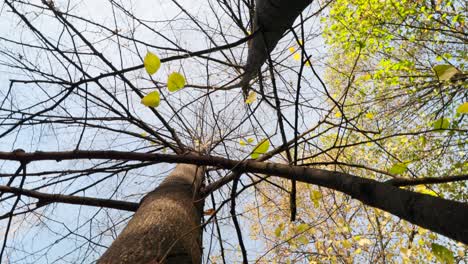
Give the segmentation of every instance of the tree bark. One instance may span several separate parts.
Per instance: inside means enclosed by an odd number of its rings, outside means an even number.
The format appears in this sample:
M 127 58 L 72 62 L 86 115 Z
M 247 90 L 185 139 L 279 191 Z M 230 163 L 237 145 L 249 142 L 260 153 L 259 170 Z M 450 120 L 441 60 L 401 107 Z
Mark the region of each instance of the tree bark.
M 97 263 L 155 263 L 201 263 L 202 256 L 201 225 L 203 206 L 203 200 L 198 195 L 200 187 L 204 177 L 204 168 L 186 164 L 178 164 L 169 176 L 153 191 L 144 197 L 138 210 L 125 228 Z
M 283 35 L 293 24 L 295 20 L 306 7 L 313 2 L 311 0 L 256 0 L 255 14 L 253 23 L 254 25 L 254 31 L 260 30 L 249 43 L 247 62 L 244 67 L 245 71 L 241 83 L 244 95 L 247 96 L 249 84 L 250 80 L 256 76 L 258 71 L 262 65 L 267 59 L 269 54 L 274 48 Z
M 213 166 L 224 169 L 235 170 L 240 173 L 249 172 L 276 176 L 287 179 L 291 179 L 328 188 L 345 193 L 366 204 L 383 210 L 410 222 L 458 241 L 468 244 L 468 203 L 457 202 L 401 189 L 389 183 L 384 183 L 373 180 L 344 173 L 319 169 L 250 160 L 244 161 L 234 160 L 206 155 L 202 156 L 193 153 L 181 155 L 176 155 L 152 153 L 125 152 L 113 151 L 81 151 L 59 152 L 42 152 L 38 151 L 33 153 L 24 153 L 18 154 L 10 152 L 0 152 L 0 160 L 14 160 L 22 162 L 28 162 L 42 160 L 99 159 L 108 159 L 153 161 L 172 163 L 186 163 L 201 166 Z M 229 177 L 225 177 L 207 186 L 207 190 L 214 190 L 233 180 Z

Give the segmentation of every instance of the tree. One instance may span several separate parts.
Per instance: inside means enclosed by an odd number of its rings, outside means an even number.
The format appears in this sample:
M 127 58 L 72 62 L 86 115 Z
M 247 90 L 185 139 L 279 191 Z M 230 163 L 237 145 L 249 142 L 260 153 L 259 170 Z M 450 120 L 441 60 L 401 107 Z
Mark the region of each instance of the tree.
M 243 263 L 263 256 L 251 255 L 245 242 L 246 225 L 256 234 L 263 224 L 274 232 L 265 232 L 265 246 L 276 239 L 278 243 L 288 242 L 282 234 L 291 234 L 313 250 L 300 260 L 352 260 L 360 257 L 355 245 L 370 244 L 364 239 L 348 240 L 349 232 L 361 232 L 349 210 L 341 210 L 343 228 L 341 244 L 326 249 L 324 239 L 336 238 L 329 221 L 325 221 L 329 231 L 306 235 L 314 218 L 304 211 L 334 219 L 330 209 L 352 197 L 354 206 L 370 210 L 366 205 L 394 214 L 380 223 L 382 211 L 376 210 L 365 215 L 356 214 L 359 223 L 376 223 L 380 226 L 372 235 L 380 246 L 378 256 L 360 254 L 367 260 L 387 261 L 391 249 L 395 258 L 408 255 L 408 248 L 393 248 L 385 240 L 398 234 L 380 227 L 404 219 L 406 231 L 419 226 L 460 242 L 468 243 L 466 172 L 466 78 L 462 42 L 466 37 L 462 3 L 404 3 L 372 1 L 298 2 L 257 0 L 248 2 L 212 1 L 196 5 L 182 2 L 137 4 L 108 1 L 95 14 L 83 3 L 48 1 L 4 1 L 3 19 L 12 27 L 2 33 L 1 64 L 8 88 L 2 90 L 0 139 L 11 149 L 0 152 L 6 182 L 0 187 L 5 231 L 1 256 L 13 262 L 48 260 L 56 244 L 64 243 L 52 261 L 93 261 L 101 257 L 100 262 L 153 263 L 199 263 L 219 256 L 224 263 L 235 258 L 225 246 L 237 242 Z M 433 235 L 428 256 L 447 262 L 462 260 L 465 248 L 454 256 L 455 247 L 450 240 Z M 48 232 L 58 236 L 49 245 L 37 247 L 30 234 L 38 223 Z M 296 252 L 276 254 L 272 260 L 287 261 Z M 289 211 L 289 221 L 273 213 L 278 208 Z M 251 223 L 244 219 L 252 205 L 257 211 Z M 214 239 L 218 244 L 215 254 L 211 251 Z M 257 198 L 266 199 L 264 204 L 257 205 Z M 81 205 L 79 210 L 71 209 L 70 204 Z M 227 216 L 233 222 L 223 228 Z M 114 209 L 135 212 L 133 216 Z M 160 163 L 177 164 L 174 169 Z M 421 13 L 429 22 L 420 22 Z M 308 236 L 315 236 L 313 245 Z

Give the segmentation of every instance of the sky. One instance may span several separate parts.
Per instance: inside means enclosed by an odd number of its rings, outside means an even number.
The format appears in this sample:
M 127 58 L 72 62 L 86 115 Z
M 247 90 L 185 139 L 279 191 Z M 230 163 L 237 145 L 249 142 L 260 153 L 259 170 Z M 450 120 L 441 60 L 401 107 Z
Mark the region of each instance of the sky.
M 111 8 L 107 0 L 54 1 L 54 6 L 60 10 L 69 10 L 73 15 L 91 20 L 95 23 L 116 30 L 124 36 L 135 37 L 153 46 L 137 43 L 121 38 L 118 42 L 106 32 L 96 32 L 97 27 L 72 18 L 76 25 L 113 64 L 123 68 L 141 64 L 143 56 L 149 51 L 156 52 L 162 59 L 178 52 L 163 51 L 157 47 L 175 47 L 157 33 L 163 34 L 185 49 L 195 51 L 213 47 L 210 38 L 218 43 L 232 42 L 245 36 L 231 23 L 216 23 L 213 13 L 220 14 L 221 21 L 229 21 L 220 9 L 211 11 L 208 2 L 178 1 L 191 15 L 196 16 L 207 31 L 207 35 L 200 34 L 199 29 L 170 1 L 116 1 L 126 8 L 120 10 Z M 9 242 L 11 258 L 20 262 L 34 261 L 38 263 L 86 262 L 99 256 L 104 248 L 96 244 L 97 252 L 81 234 L 91 231 L 105 231 L 110 224 L 109 219 L 128 219 L 131 213 L 69 205 L 54 204 L 40 210 L 41 214 L 28 214 L 15 220 L 14 229 Z M 49 71 L 65 79 L 78 80 L 84 76 L 74 70 L 68 71 L 67 62 L 48 57 L 40 50 L 29 49 L 23 50 L 4 40 L 9 39 L 35 44 L 37 36 L 25 29 L 23 25 L 4 3 L 0 11 L 0 51 L 8 51 L 14 54 L 24 56 L 36 66 Z M 54 127 L 46 125 L 37 128 L 26 128 L 17 130 L 9 136 L 0 139 L 0 151 L 9 151 L 21 147 L 27 151 L 62 151 L 74 149 L 81 133 L 79 128 L 67 125 Z M 110 197 L 124 200 L 137 201 L 160 182 L 172 166 L 164 163 L 133 171 L 132 175 L 118 175 L 107 181 L 105 185 L 98 185 L 76 194 L 94 197 Z M 8 97 L 12 101 L 5 101 L 4 108 L 31 106 L 39 110 L 52 102 L 35 105 L 61 90 L 55 87 L 42 88 L 17 83 L 12 94 L 8 93 L 11 79 L 30 79 L 26 73 L 8 67 L 12 60 L 4 53 L 0 53 L 0 97 Z M 194 58 L 163 64 L 160 71 L 152 79 L 164 82 L 167 75 L 174 71 L 182 72 L 190 84 L 219 86 L 228 83 L 236 74 L 218 66 L 205 66 L 202 60 Z M 101 149 L 128 150 L 151 148 L 150 143 L 118 134 L 103 134 L 101 130 L 87 129 L 79 149 Z M 213 105 L 221 115 L 217 117 L 221 122 L 221 132 L 231 126 L 232 119 L 236 122 L 245 117 L 245 112 L 237 110 L 242 103 L 239 90 L 217 94 L 213 97 L 216 101 Z M 26 15 L 40 31 L 53 43 L 72 48 L 71 41 L 49 13 L 35 8 Z M 128 105 L 134 114 L 157 129 L 161 124 L 155 121 L 151 112 L 139 103 L 139 98 L 134 94 L 124 92 L 127 87 L 105 80 L 103 84 L 107 87 L 115 86 L 119 98 Z M 163 91 L 164 99 L 159 109 L 161 113 L 170 112 L 171 107 L 177 108 L 200 96 L 204 91 L 189 90 L 173 94 Z M 97 163 L 96 161 L 53 161 L 30 164 L 28 172 L 51 170 L 84 168 Z M 82 178 L 40 189 L 52 193 L 71 193 L 108 175 L 96 173 L 92 178 Z M 276 130 L 269 108 L 260 107 L 263 127 L 251 128 L 246 124 L 239 124 L 239 135 L 246 135 L 263 130 L 271 133 Z M 143 69 L 125 75 L 145 93 L 155 88 Z M 104 63 L 91 56 L 82 56 L 82 61 L 91 75 L 95 76 L 108 71 Z M 58 114 L 68 113 L 78 116 L 85 114 L 83 102 L 77 99 L 64 102 L 64 108 L 51 112 Z M 223 219 L 224 237 L 236 252 L 231 252 L 231 258 L 240 259 L 233 228 L 228 219 Z M 250 239 L 247 227 L 244 231 L 247 248 L 252 257 L 265 251 L 263 243 Z M 193 133 L 200 133 L 200 126 L 193 117 L 195 108 L 182 109 L 180 114 L 192 127 Z M 322 49 L 323 42 L 319 37 L 304 41 L 311 52 Z M 242 63 L 246 57 L 246 48 L 233 48 L 235 63 Z M 0 173 L 11 173 L 19 164 L 1 161 Z M 41 179 L 30 177 L 26 183 L 29 189 L 54 179 Z M 125 15 L 126 11 L 149 23 L 152 27 L 146 28 Z M 253 191 L 249 190 L 238 198 L 244 205 L 252 202 Z M 277 49 L 292 46 L 297 47 L 289 34 Z M 98 97 L 106 96 L 93 84 L 85 88 Z M 308 85 L 319 86 L 309 69 L 303 76 L 309 79 Z M 286 64 L 295 64 L 291 54 L 279 54 L 272 52 L 274 56 L 283 56 Z M 304 125 L 308 126 L 317 121 L 317 115 L 304 116 Z M 137 134 L 144 132 L 133 126 L 115 126 Z M 98 109 L 87 109 L 91 115 L 113 115 Z M 112 240 L 111 231 L 107 230 L 108 237 L 98 243 L 108 245 Z M 126 184 L 126 191 L 114 192 L 116 186 Z M 205 235 L 205 246 L 209 244 L 210 236 L 207 228 Z M 291 83 L 296 82 L 294 74 L 283 76 L 289 78 Z M 228 33 L 225 40 L 219 34 L 220 29 Z M 249 227 L 249 221 L 241 217 L 242 225 Z M 283 113 L 292 116 L 294 109 L 290 108 Z M 219 52 L 209 55 L 223 60 Z M 232 148 L 239 148 L 238 142 L 230 142 Z M 7 210 L 10 205 L 4 203 L 1 210 Z M 4 185 L 8 178 L 1 178 L 0 182 Z M 40 6 L 41 1 L 29 1 Z M 78 46 L 80 50 L 86 51 L 85 46 Z M 180 124 L 172 123 L 181 130 Z M 81 259 L 85 254 L 89 259 Z M 223 214 L 228 215 L 227 207 Z M 211 73 L 207 79 L 206 71 Z

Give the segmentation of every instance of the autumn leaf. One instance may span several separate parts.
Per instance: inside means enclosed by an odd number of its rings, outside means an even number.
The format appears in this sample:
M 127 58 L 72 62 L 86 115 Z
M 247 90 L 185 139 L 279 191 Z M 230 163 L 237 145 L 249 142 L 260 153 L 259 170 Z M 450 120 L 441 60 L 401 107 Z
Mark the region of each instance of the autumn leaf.
M 209 209 L 208 209 L 204 211 L 204 215 L 210 215 L 208 216 L 214 215 L 215 211 L 216 213 L 215 209 L 211 208 Z
M 453 252 L 448 249 L 444 246 L 436 243 L 432 243 L 431 246 L 432 252 L 440 262 L 446 264 L 450 264 L 454 263 L 455 260 L 454 259 Z
M 270 144 L 268 140 L 269 139 L 263 139 L 253 150 L 251 156 L 252 159 L 256 159 L 262 154 L 263 154 L 268 151 Z
M 151 107 L 156 107 L 159 105 L 160 101 L 160 96 L 158 91 L 153 91 L 145 96 L 141 99 L 141 103 L 146 106 Z
M 404 173 L 407 169 L 407 165 L 404 163 L 396 163 L 389 169 L 389 173 L 396 175 Z
M 168 77 L 167 86 L 169 91 L 172 92 L 178 91 L 184 87 L 186 82 L 184 76 L 181 74 L 177 72 L 172 72 Z
M 457 108 L 456 112 L 460 114 L 467 114 L 468 112 L 468 102 L 466 102 L 462 104 Z
M 433 69 L 437 76 L 439 80 L 444 81 L 450 80 L 453 76 L 460 72 L 459 70 L 458 70 L 454 67 L 450 65 L 438 65 L 433 68 Z
M 148 51 L 144 59 L 144 66 L 147 73 L 151 75 L 157 72 L 160 67 L 161 63 L 159 57 L 152 53 Z
M 245 101 L 246 104 L 251 104 L 256 101 L 257 95 L 254 91 L 250 91 L 250 92 L 248 96 Z

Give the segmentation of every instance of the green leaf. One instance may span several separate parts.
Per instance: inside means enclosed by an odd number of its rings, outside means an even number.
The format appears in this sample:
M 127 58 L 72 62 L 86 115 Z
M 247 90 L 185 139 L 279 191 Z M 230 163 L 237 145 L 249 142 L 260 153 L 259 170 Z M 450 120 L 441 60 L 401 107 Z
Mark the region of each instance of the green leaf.
M 319 206 L 320 199 L 322 198 L 322 194 L 321 192 L 317 190 L 313 190 L 310 194 L 310 199 L 311 199 L 313 203 L 315 208 L 318 208 Z
M 269 139 L 264 139 L 258 144 L 257 145 L 253 150 L 251 156 L 252 159 L 256 159 L 262 154 L 263 154 L 268 151 L 270 144 L 268 140 Z
M 403 163 L 396 163 L 390 168 L 389 173 L 396 175 L 404 173 L 407 169 L 407 164 Z
M 274 232 L 275 232 L 275 236 L 278 237 L 280 237 L 282 232 L 284 229 L 284 224 L 282 223 L 280 224 L 279 224 L 277 228 L 276 228 Z
M 454 67 L 450 65 L 438 65 L 433 68 L 433 69 L 437 76 L 439 80 L 444 81 L 450 80 L 454 75 L 460 72 L 459 70 L 458 70 Z
M 156 107 L 159 105 L 160 101 L 160 96 L 158 91 L 155 91 L 148 94 L 141 99 L 141 103 L 146 106 L 151 107 Z
M 295 227 L 297 233 L 301 233 L 304 232 L 309 229 L 309 225 L 305 223 L 302 223 Z
M 183 88 L 184 87 L 186 82 L 184 76 L 177 72 L 174 72 L 169 75 L 167 85 L 169 91 L 174 92 L 179 90 Z
M 302 235 L 297 237 L 297 242 L 298 242 L 303 245 L 305 245 L 309 244 L 309 240 L 306 236 Z
M 148 51 L 144 59 L 144 66 L 147 73 L 151 75 L 157 72 L 160 67 L 161 63 L 159 57 L 152 53 Z
M 446 248 L 446 247 L 436 243 L 432 243 L 431 246 L 432 252 L 440 262 L 446 264 L 450 264 L 454 263 L 454 259 L 453 252 Z
M 445 129 L 449 128 L 450 124 L 450 120 L 447 118 L 439 118 L 438 120 L 434 121 L 432 125 L 434 129 Z
M 467 114 L 468 112 L 468 102 L 466 102 L 464 103 L 457 108 L 456 112 L 460 114 Z

